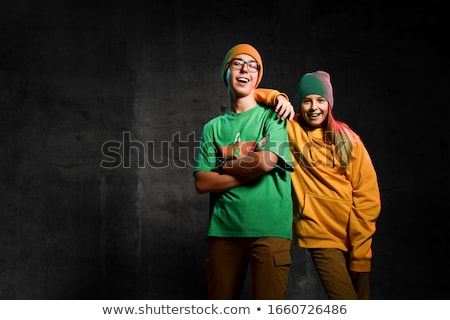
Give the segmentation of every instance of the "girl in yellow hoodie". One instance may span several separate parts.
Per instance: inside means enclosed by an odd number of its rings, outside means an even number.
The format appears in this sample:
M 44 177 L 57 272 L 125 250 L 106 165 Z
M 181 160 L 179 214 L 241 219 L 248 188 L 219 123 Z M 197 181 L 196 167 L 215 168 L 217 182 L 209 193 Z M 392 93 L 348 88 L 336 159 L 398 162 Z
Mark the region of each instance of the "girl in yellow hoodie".
M 370 157 L 360 137 L 346 124 L 335 119 L 332 114 L 334 103 L 333 92 L 329 73 L 322 71 L 316 71 L 302 76 L 298 85 L 298 96 L 299 110 L 292 121 L 289 121 L 287 127 L 291 153 L 295 169 L 291 176 L 293 189 L 294 207 L 294 233 L 296 245 L 309 250 L 320 278 L 330 299 L 370 299 L 369 274 L 371 270 L 372 251 L 371 246 L 381 208 L 379 190 L 376 173 Z M 271 89 L 258 89 L 256 93 L 257 101 L 274 105 L 279 92 Z

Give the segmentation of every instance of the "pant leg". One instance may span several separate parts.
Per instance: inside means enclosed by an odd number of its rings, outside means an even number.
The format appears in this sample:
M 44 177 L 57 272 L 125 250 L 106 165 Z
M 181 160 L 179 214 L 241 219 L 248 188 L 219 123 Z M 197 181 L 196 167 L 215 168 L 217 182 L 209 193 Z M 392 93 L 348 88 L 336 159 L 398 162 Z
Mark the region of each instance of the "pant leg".
M 324 286 L 329 298 L 333 300 L 353 300 L 358 299 L 358 296 L 353 285 L 347 266 L 347 260 L 344 252 L 338 249 L 320 248 L 315 248 L 313 249 L 309 249 L 318 274 Z
M 288 275 L 291 262 L 291 241 L 286 239 L 268 237 L 270 238 L 258 238 L 249 246 L 250 256 L 250 263 L 252 278 L 252 299 L 277 300 L 285 299 L 285 295 L 288 283 Z
M 353 285 L 357 294 L 359 300 L 368 300 L 370 297 L 370 273 L 368 272 L 358 273 L 360 272 L 353 272 L 351 276 Z
M 246 249 L 249 241 L 244 238 L 226 238 L 212 237 L 208 239 L 208 251 L 205 264 L 208 288 L 208 299 L 219 300 L 225 299 L 229 300 L 234 299 L 239 299 L 244 286 L 248 265 L 248 259 Z

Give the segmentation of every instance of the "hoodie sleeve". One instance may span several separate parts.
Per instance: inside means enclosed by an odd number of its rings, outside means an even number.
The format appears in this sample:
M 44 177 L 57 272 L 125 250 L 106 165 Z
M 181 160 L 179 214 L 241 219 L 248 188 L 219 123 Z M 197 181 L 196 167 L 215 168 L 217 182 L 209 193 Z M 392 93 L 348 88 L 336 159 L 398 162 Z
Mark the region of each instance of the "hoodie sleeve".
M 381 208 L 380 196 L 376 172 L 368 152 L 358 137 L 356 143 L 354 143 L 352 155 L 353 159 L 350 168 L 350 179 L 353 189 L 353 202 L 349 225 L 349 238 L 352 249 L 350 253 L 350 270 L 357 272 L 369 272 L 371 268 L 372 250 L 371 248 L 373 236 L 376 230 L 376 222 L 379 216 Z
M 277 97 L 280 95 L 284 96 L 289 102 L 289 98 L 288 95 L 277 90 L 273 89 L 262 88 L 258 88 L 256 89 L 255 90 L 255 100 L 259 103 L 265 104 L 273 107 L 277 105 Z

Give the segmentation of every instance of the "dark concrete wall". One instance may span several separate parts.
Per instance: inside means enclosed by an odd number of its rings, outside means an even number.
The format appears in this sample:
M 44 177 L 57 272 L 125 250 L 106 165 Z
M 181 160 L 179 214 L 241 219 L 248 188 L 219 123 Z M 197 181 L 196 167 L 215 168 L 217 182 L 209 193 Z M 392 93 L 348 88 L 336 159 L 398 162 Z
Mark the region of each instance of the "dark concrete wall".
M 382 210 L 374 243 L 372 295 L 374 299 L 449 299 L 448 246 L 449 213 L 447 204 L 450 194 L 447 60 L 444 31 L 448 24 L 442 10 L 428 2 L 414 8 L 352 1 L 194 1 L 160 1 L 87 2 L 77 1 L 16 1 L 3 4 L 0 13 L 1 198 L 0 227 L 0 299 L 205 299 L 204 262 L 208 196 L 196 194 L 193 183 L 192 166 L 203 123 L 223 111 L 227 103 L 226 92 L 219 75 L 219 67 L 227 50 L 238 42 L 251 42 L 262 53 L 265 69 L 261 87 L 275 87 L 287 93 L 295 103 L 296 84 L 303 72 L 321 69 L 331 72 L 335 91 L 335 116 L 348 123 L 360 134 L 371 154 L 379 177 L 382 199 Z M 294 259 L 288 293 L 288 299 L 321 299 L 325 296 L 307 252 L 293 247 Z

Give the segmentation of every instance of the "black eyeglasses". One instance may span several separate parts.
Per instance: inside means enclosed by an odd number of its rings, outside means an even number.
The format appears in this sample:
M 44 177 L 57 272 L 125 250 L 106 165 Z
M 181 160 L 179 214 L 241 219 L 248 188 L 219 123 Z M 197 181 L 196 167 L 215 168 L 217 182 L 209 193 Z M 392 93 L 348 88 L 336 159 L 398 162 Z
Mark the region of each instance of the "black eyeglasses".
M 251 72 L 258 72 L 260 68 L 260 65 L 255 61 L 250 61 L 248 62 L 241 59 L 233 59 L 228 62 L 228 63 L 231 69 L 236 70 L 241 70 L 245 64 L 246 65 L 248 66 L 248 71 Z

